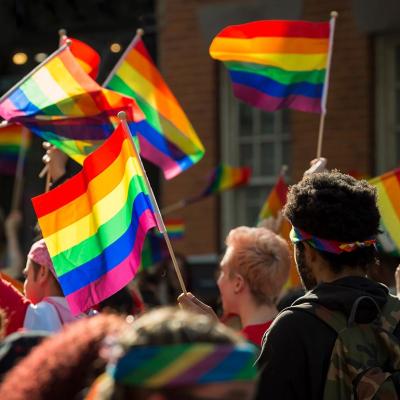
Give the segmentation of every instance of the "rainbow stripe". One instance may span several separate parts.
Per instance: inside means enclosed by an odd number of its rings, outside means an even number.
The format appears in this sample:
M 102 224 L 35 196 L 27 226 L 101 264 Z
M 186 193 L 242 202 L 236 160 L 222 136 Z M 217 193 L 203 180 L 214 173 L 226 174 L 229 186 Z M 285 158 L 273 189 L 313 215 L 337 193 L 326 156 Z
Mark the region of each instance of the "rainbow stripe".
M 248 184 L 250 180 L 251 176 L 251 168 L 247 167 L 232 167 L 228 165 L 224 164 L 220 164 L 215 168 L 211 174 L 209 179 L 209 183 L 201 195 L 203 197 L 216 193 L 231 189 Z
M 307 112 L 322 112 L 321 102 L 322 98 L 328 57 L 330 30 L 330 22 L 317 23 L 302 21 L 269 20 L 271 21 L 260 21 L 239 25 L 229 26 L 221 31 L 213 40 L 210 47 L 210 54 L 212 58 L 223 61 L 229 72 L 235 96 L 246 103 L 269 112 L 284 108 L 289 108 Z
M 114 380 L 123 384 L 149 388 L 172 387 L 239 381 L 251 381 L 256 379 L 257 371 L 254 365 L 256 354 L 256 347 L 247 343 L 235 345 L 206 343 L 185 343 L 160 346 L 134 346 L 120 359 L 113 365 L 107 366 L 107 372 Z
M 18 122 L 26 126 L 33 132 L 52 143 L 77 161 L 82 163 L 85 157 L 106 139 L 114 131 L 114 124 L 113 119 L 119 111 L 125 111 L 130 119 L 139 120 L 144 118 L 133 99 L 121 95 L 101 87 L 82 70 L 69 49 L 69 47 L 59 48 L 58 53 L 47 59 L 40 67 L 13 89 L 0 99 L 0 115 L 6 120 Z
M 31 139 L 29 131 L 27 133 L 26 140 L 23 139 L 23 130 L 27 129 L 17 124 L 10 124 L 3 126 L 0 125 L 0 174 L 9 175 L 15 175 L 20 150 L 23 145 L 27 148 L 29 147 Z
M 378 242 L 385 252 L 395 255 L 400 254 L 400 168 L 388 172 L 369 181 L 369 183 L 376 187 L 377 193 L 377 203 L 381 216 L 380 229 L 385 233 L 378 235 Z
M 120 125 L 106 142 L 96 151 L 86 158 L 82 170 L 68 181 L 49 192 L 33 198 L 33 205 L 60 283 L 71 309 L 74 314 L 84 311 L 108 297 L 122 288 L 134 277 L 140 264 L 140 257 L 143 244 L 147 231 L 156 225 L 154 214 L 142 173 L 132 145 L 132 140 Z
M 175 97 L 166 84 L 147 51 L 142 40 L 134 40 L 132 48 L 128 50 L 122 62 L 106 85 L 109 88 L 123 94 L 134 98 L 145 115 L 145 119 L 138 123 L 137 128 L 140 140 L 141 154 L 147 159 L 162 168 L 167 179 L 172 178 L 199 161 L 204 156 L 204 148 L 192 126 Z
M 182 239 L 185 233 L 185 225 L 182 219 L 165 219 L 164 222 L 168 235 L 170 239 Z M 159 237 L 163 237 L 161 233 L 157 232 L 156 233 Z

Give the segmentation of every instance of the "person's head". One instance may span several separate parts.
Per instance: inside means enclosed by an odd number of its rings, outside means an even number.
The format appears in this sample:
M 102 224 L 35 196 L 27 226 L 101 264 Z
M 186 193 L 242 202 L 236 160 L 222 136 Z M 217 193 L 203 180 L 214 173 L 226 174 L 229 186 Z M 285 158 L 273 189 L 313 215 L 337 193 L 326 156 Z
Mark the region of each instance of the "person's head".
M 238 306 L 248 295 L 256 305 L 275 305 L 283 286 L 288 278 L 290 266 L 290 259 L 288 247 L 286 241 L 271 231 L 264 228 L 253 228 L 242 226 L 229 231 L 226 241 L 227 248 L 220 265 L 220 275 L 217 282 L 221 295 L 223 309 L 225 314 L 238 314 Z
M 96 377 L 104 371 L 106 362 L 98 356 L 100 347 L 104 338 L 108 335 L 124 329 L 126 323 L 124 319 L 115 315 L 100 314 L 89 318 L 84 318 L 65 326 L 61 332 L 46 339 L 36 347 L 9 372 L 0 388 L 0 398 L 11 400 L 41 400 L 52 399 L 65 400 L 82 399 L 81 393 L 89 386 Z
M 108 399 L 119 400 L 135 399 L 142 400 L 170 400 L 174 399 L 197 400 L 250 400 L 254 393 L 256 371 L 254 366 L 255 347 L 245 342 L 239 335 L 219 322 L 213 321 L 205 315 L 199 315 L 175 308 L 163 308 L 147 313 L 140 317 L 115 340 L 105 351 L 111 359 L 106 373 L 97 381 L 92 389 L 93 397 L 87 396 L 95 400 L 104 400 Z
M 35 304 L 39 302 L 46 296 L 63 296 L 63 294 L 55 273 L 54 267 L 43 238 L 33 244 L 28 254 L 26 266 L 23 272 L 25 277 L 24 288 L 25 295 L 31 302 Z
M 327 275 L 334 276 L 358 275 L 365 272 L 369 264 L 375 262 L 376 250 L 374 245 L 379 226 L 380 215 L 376 202 L 376 189 L 365 181 L 360 181 L 337 171 L 333 171 L 307 175 L 298 183 L 290 188 L 284 210 L 284 215 L 292 224 L 291 238 L 294 244 L 295 259 L 302 282 L 306 289 L 311 289 L 322 281 L 321 277 Z

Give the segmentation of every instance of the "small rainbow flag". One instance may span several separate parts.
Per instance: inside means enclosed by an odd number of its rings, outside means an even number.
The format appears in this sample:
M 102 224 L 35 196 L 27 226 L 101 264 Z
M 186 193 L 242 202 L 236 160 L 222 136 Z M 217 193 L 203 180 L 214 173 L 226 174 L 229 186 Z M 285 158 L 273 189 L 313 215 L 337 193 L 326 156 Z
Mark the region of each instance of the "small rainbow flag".
M 377 202 L 381 217 L 381 230 L 384 232 L 378 236 L 378 243 L 382 248 L 384 252 L 398 256 L 400 253 L 400 168 L 388 172 L 369 181 L 369 183 L 376 187 L 377 193 Z
M 0 174 L 9 175 L 14 175 L 16 171 L 17 164 L 21 146 L 29 147 L 31 139 L 30 134 L 23 126 L 16 124 L 8 124 L 4 126 L 0 125 Z M 23 139 L 23 132 L 24 128 L 26 131 L 26 139 Z
M 284 176 L 281 174 L 263 206 L 259 215 L 259 222 L 272 217 L 277 218 L 279 213 L 283 208 L 287 200 L 288 186 L 285 181 Z M 301 284 L 297 269 L 293 259 L 291 259 L 291 267 L 289 273 L 289 278 L 285 286 L 286 289 L 302 286 Z M 289 236 L 291 228 L 291 225 L 288 220 L 282 217 L 281 224 L 278 234 L 288 242 L 289 246 L 291 246 L 291 242 Z
M 154 64 L 142 41 L 139 37 L 135 37 L 120 60 L 118 68 L 107 79 L 104 86 L 135 99 L 146 117 L 136 125 L 140 142 L 141 154 L 147 159 L 160 167 L 167 179 L 172 178 L 199 161 L 204 156 L 204 148 L 186 115 Z
M 229 72 L 233 85 L 233 90 L 236 97 L 249 104 L 269 112 L 284 108 L 289 108 L 307 112 L 322 112 L 324 107 L 322 100 L 328 57 L 330 30 L 330 22 L 317 23 L 304 21 L 271 20 L 269 21 L 259 21 L 227 27 L 220 32 L 211 43 L 210 52 L 211 57 L 224 62 Z
M 209 183 L 205 189 L 199 197 L 205 197 L 212 194 L 235 188 L 241 186 L 247 185 L 249 183 L 251 176 L 251 168 L 247 167 L 232 167 L 226 164 L 220 164 L 213 170 L 211 174 L 209 179 Z
M 64 45 L 69 39 L 71 43 L 69 47 L 71 52 L 78 62 L 82 68 L 89 76 L 95 80 L 98 75 L 100 63 L 101 61 L 100 56 L 92 47 L 85 43 L 77 39 L 71 38 L 70 37 L 63 35 L 60 41 L 60 46 Z
M 182 239 L 185 233 L 185 225 L 182 219 L 165 219 L 164 222 L 168 235 L 170 239 Z M 156 233 L 159 237 L 163 237 L 163 236 L 160 232 L 156 232 Z
M 88 309 L 116 292 L 129 283 L 139 268 L 143 243 L 148 230 L 156 225 L 155 216 L 144 178 L 132 144 L 132 139 L 120 124 L 108 140 L 85 160 L 81 171 L 63 184 L 48 192 L 32 199 L 36 214 L 62 289 L 73 313 L 77 314 Z
M 83 71 L 67 46 L 63 46 L 59 49 L 36 69 L 8 92 L 0 100 L 0 116 L 9 121 L 22 123 L 34 133 L 58 147 L 72 158 L 81 163 L 88 154 L 113 132 L 115 121 L 113 120 L 119 111 L 125 111 L 130 119 L 141 120 L 143 116 L 133 99 L 126 97 L 107 89 L 102 88 Z

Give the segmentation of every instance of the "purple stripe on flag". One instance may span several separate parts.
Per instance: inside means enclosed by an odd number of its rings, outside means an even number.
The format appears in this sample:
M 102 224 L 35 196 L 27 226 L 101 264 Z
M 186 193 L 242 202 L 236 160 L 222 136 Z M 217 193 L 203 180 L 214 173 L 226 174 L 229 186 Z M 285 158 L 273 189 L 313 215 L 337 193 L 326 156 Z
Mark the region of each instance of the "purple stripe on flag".
M 174 160 L 170 158 L 160 151 L 154 146 L 146 140 L 143 136 L 139 134 L 140 152 L 143 157 L 162 168 L 164 172 L 166 179 L 170 179 L 182 172 L 181 166 Z
M 271 112 L 284 108 L 288 108 L 306 112 L 310 112 L 321 113 L 321 99 L 314 99 L 299 95 L 292 95 L 283 98 L 270 96 L 256 89 L 243 85 L 233 83 L 233 90 L 236 97 L 249 104 L 255 107 L 260 108 L 266 111 Z
M 214 368 L 224 359 L 231 353 L 232 349 L 226 348 L 222 348 L 215 351 L 207 357 L 179 376 L 168 383 L 168 386 L 173 386 L 181 384 L 189 381 L 193 382 L 197 382 L 202 376 Z
M 139 219 L 139 223 L 134 245 L 131 252 L 128 257 L 117 266 L 107 273 L 95 281 L 71 294 L 66 297 L 72 313 L 76 315 L 82 312 L 82 310 L 87 310 L 118 291 L 128 284 L 134 277 L 140 264 L 141 254 L 143 244 L 147 231 L 154 226 L 154 220 L 152 210 L 146 210 Z

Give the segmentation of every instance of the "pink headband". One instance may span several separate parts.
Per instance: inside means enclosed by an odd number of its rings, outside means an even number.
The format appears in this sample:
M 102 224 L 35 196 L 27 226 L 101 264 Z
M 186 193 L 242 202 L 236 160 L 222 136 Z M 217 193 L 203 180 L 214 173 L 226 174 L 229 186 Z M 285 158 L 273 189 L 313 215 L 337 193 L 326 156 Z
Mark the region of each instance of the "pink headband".
M 46 266 L 52 273 L 53 274 L 55 278 L 57 278 L 52 261 L 47 249 L 44 239 L 41 239 L 33 244 L 28 254 L 28 259 L 29 259 L 40 265 Z

